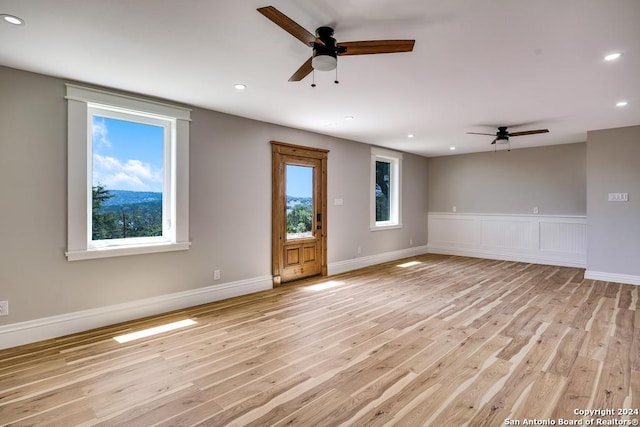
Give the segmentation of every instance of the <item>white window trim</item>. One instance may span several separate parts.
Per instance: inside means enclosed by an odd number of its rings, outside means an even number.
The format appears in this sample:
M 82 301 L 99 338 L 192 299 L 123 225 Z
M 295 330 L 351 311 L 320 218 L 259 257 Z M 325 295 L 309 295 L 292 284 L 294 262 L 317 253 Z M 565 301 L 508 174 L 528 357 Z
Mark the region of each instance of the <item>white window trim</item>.
M 402 228 L 402 161 L 403 157 L 402 153 L 397 152 L 377 147 L 371 147 L 370 203 L 370 231 L 377 231 Z M 375 198 L 376 182 L 376 161 L 383 161 L 391 163 L 391 182 L 392 186 L 391 191 L 392 196 L 391 201 L 391 219 L 388 221 L 376 221 L 376 202 Z
M 68 238 L 66 256 L 69 261 L 182 250 L 189 249 L 189 135 L 190 109 L 90 88 L 67 84 L 68 120 Z M 168 188 L 174 201 L 174 206 L 171 210 L 172 232 L 168 234 L 169 239 L 158 240 L 148 239 L 128 241 L 123 245 L 105 246 L 91 245 L 91 211 L 89 202 L 91 195 L 89 183 L 92 183 L 91 170 L 91 153 L 88 142 L 91 136 L 90 110 L 92 106 L 116 112 L 120 110 L 128 112 L 135 111 L 144 116 L 174 121 L 175 144 L 171 144 L 171 174 L 174 178 L 172 185 Z

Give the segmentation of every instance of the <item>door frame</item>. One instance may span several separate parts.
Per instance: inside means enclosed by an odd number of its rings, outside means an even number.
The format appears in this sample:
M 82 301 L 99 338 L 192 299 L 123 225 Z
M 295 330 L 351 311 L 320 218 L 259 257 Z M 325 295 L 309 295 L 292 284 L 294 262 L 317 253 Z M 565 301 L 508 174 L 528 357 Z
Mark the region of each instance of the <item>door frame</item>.
M 319 239 L 321 273 L 322 277 L 327 275 L 327 164 L 329 150 L 302 146 L 276 141 L 271 141 L 272 151 L 272 264 L 273 286 L 278 287 L 281 283 L 281 272 L 284 267 L 283 247 L 286 240 L 286 230 L 281 226 L 285 220 L 286 203 L 281 196 L 285 191 L 284 173 L 284 165 L 283 158 L 289 156 L 320 160 L 319 182 L 317 183 L 320 196 L 318 202 L 322 220 L 318 222 L 320 235 Z

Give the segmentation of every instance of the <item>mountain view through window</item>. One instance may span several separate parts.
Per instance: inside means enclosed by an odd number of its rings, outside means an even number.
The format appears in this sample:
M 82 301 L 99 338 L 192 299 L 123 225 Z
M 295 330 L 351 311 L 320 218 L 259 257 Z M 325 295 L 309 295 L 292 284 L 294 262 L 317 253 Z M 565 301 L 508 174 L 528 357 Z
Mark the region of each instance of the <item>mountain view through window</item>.
M 92 119 L 92 240 L 128 239 L 126 238 L 161 236 L 163 232 L 163 183 L 164 127 L 94 115 Z

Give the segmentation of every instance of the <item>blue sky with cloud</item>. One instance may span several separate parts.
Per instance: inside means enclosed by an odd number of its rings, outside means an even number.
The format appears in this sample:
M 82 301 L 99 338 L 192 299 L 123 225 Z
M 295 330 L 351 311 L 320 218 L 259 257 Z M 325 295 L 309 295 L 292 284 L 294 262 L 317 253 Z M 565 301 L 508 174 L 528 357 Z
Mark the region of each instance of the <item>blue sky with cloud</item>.
M 291 165 L 287 165 L 286 170 L 286 195 L 296 197 L 312 197 L 313 181 L 313 168 L 308 166 Z
M 97 116 L 92 119 L 93 165 L 93 185 L 102 185 L 111 190 L 148 191 L 161 192 L 163 176 L 163 127 Z

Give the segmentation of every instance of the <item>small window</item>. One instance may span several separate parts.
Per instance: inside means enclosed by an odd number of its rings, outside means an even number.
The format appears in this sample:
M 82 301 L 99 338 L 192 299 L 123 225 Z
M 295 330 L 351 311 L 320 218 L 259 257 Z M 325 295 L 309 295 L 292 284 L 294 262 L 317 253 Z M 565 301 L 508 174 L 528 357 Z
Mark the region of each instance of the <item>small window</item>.
M 371 181 L 372 185 L 371 222 L 371 230 L 377 230 L 401 227 L 401 174 L 402 154 L 374 147 L 371 152 Z
M 189 110 L 111 93 L 67 85 L 67 94 L 69 113 L 69 151 L 68 172 L 69 178 L 68 259 L 73 260 L 185 249 L 189 248 L 188 235 L 188 130 Z

